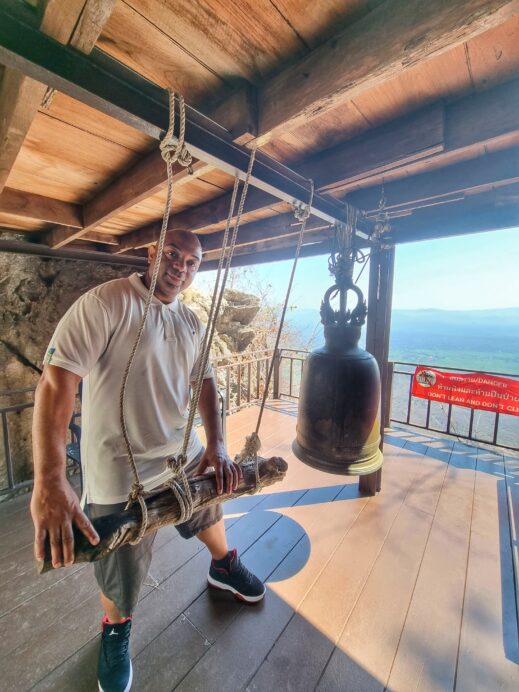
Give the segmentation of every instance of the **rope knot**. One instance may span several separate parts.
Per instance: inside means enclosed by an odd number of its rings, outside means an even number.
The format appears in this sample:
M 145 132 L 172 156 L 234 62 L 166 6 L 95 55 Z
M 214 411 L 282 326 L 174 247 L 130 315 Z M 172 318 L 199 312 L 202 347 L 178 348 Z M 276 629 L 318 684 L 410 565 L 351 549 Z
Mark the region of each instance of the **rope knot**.
M 294 208 L 294 216 L 298 221 L 302 222 L 308 219 L 310 215 L 311 209 L 310 205 L 296 205 Z
M 167 459 L 167 465 L 172 474 L 173 478 L 176 478 L 181 475 L 181 473 L 185 465 L 187 460 L 184 454 L 180 453 L 177 457 L 173 456 Z
M 192 161 L 192 156 L 185 145 L 180 143 L 180 141 L 176 136 L 167 137 L 167 134 L 161 142 L 159 146 L 163 160 L 170 165 L 176 162 L 185 167 L 191 167 Z
M 126 508 L 127 509 L 133 504 L 141 498 L 144 491 L 144 486 L 139 482 L 133 482 L 128 498 L 128 502 Z
M 240 453 L 236 455 L 235 461 L 239 464 L 243 463 L 248 460 L 252 459 L 256 459 L 258 453 L 261 448 L 261 441 L 257 432 L 253 432 L 247 436 L 244 445 Z
M 192 157 L 185 144 L 185 123 L 186 119 L 184 99 L 182 95 L 178 95 L 180 121 L 178 138 L 174 135 L 175 117 L 175 93 L 168 89 L 169 107 L 169 127 L 163 139 L 159 145 L 162 157 L 168 166 L 176 162 L 185 167 L 190 167 L 192 163 Z

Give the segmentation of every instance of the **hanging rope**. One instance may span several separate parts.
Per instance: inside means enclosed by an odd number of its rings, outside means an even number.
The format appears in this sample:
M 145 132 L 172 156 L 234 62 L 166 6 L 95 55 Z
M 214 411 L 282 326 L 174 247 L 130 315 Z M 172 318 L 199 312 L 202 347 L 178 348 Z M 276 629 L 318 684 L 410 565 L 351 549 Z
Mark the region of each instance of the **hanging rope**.
M 236 176 L 224 235 L 214 290 L 200 357 L 197 375 L 190 403 L 188 419 L 186 425 L 183 444 L 181 452 L 177 457 L 171 457 L 168 461 L 168 465 L 172 470 L 179 467 L 183 467 L 187 461 L 187 449 L 202 388 L 203 382 L 218 317 L 226 285 L 239 227 L 248 190 L 250 179 L 255 158 L 256 150 L 253 148 L 249 161 L 248 168 L 241 195 L 237 214 L 231 238 L 229 242 L 230 229 L 236 201 L 239 180 Z M 226 268 L 220 286 L 220 277 L 224 263 Z
M 264 389 L 255 431 L 247 436 L 244 447 L 238 456 L 240 464 L 249 459 L 253 459 L 255 463 L 256 489 L 261 491 L 261 484 L 258 469 L 258 453 L 261 447 L 261 442 L 259 436 L 259 431 L 261 424 L 266 401 L 274 367 L 276 355 L 278 351 L 281 335 L 283 327 L 294 277 L 299 257 L 307 221 L 310 215 L 311 211 L 314 193 L 314 182 L 310 179 L 310 194 L 308 203 L 305 208 L 297 208 L 294 212 L 297 219 L 301 222 L 301 226 L 299 234 L 293 263 L 277 332 L 272 358 L 270 364 Z
M 127 382 L 144 330 L 150 306 L 152 302 L 161 263 L 163 259 L 163 251 L 172 203 L 173 191 L 173 184 L 172 165 L 176 162 L 183 166 L 187 167 L 191 164 L 192 158 L 185 146 L 185 106 L 183 97 L 179 95 L 179 109 L 180 123 L 178 140 L 173 134 L 175 122 L 175 92 L 169 91 L 169 126 L 165 136 L 160 145 L 161 152 L 167 168 L 167 196 L 157 250 L 155 263 L 140 325 L 128 361 L 123 377 L 119 403 L 121 428 L 128 458 L 132 472 L 133 480 L 126 508 L 130 507 L 134 502 L 138 501 L 142 511 L 142 521 L 139 533 L 132 545 L 140 542 L 146 530 L 148 519 L 147 509 L 143 494 L 144 490 L 139 478 L 132 448 L 127 429 L 125 415 L 125 403 Z

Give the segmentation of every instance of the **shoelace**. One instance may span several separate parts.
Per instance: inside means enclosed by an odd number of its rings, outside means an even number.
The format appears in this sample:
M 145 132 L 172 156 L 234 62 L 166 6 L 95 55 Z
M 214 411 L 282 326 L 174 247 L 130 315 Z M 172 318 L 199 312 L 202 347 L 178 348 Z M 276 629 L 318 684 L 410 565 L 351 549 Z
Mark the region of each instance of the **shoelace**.
M 231 576 L 235 576 L 244 579 L 246 583 L 250 584 L 252 579 L 252 575 L 249 570 L 245 567 L 239 558 L 237 558 L 235 564 L 231 567 L 230 574 Z
M 117 632 L 117 636 L 109 633 L 103 632 L 103 652 L 106 660 L 110 667 L 115 666 L 125 661 L 127 656 L 129 643 L 129 635 L 126 627 L 124 630 Z

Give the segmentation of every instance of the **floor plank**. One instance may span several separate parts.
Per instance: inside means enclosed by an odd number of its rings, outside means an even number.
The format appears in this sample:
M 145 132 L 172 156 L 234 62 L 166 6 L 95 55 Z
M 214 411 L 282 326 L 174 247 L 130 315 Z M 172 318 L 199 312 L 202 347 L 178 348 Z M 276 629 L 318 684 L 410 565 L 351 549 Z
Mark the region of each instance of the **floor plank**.
M 451 455 L 452 464 L 446 471 L 430 534 L 388 682 L 387 689 L 403 692 L 410 689 L 428 691 L 453 689 L 456 670 L 457 654 L 463 602 L 473 500 L 474 480 L 476 461 L 469 455 L 462 457 L 456 447 Z
M 503 457 L 483 450 L 478 451 L 473 516 L 467 572 L 466 587 L 456 684 L 456 690 L 517 690 L 519 686 L 519 668 L 518 631 L 515 604 L 515 588 L 510 543 L 510 534 Z

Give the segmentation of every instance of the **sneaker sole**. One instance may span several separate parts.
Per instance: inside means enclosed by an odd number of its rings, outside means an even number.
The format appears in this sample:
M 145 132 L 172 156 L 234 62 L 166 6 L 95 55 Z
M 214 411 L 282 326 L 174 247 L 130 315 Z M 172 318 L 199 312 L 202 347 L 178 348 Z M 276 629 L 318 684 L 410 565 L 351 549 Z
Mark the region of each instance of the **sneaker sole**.
M 210 587 L 220 590 L 229 591 L 239 600 L 248 603 L 257 603 L 263 599 L 266 592 L 266 588 L 261 595 L 255 596 L 247 596 L 240 593 L 234 588 L 230 585 L 219 582 L 213 578 L 209 574 L 207 578 Z
M 130 660 L 130 674 L 128 683 L 126 687 L 122 692 L 128 692 L 131 688 L 133 677 L 133 668 Z M 98 688 L 99 692 L 104 692 L 99 681 L 98 682 Z

